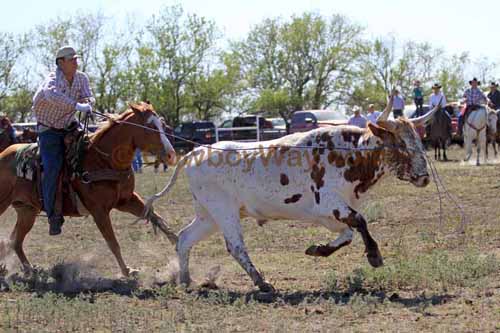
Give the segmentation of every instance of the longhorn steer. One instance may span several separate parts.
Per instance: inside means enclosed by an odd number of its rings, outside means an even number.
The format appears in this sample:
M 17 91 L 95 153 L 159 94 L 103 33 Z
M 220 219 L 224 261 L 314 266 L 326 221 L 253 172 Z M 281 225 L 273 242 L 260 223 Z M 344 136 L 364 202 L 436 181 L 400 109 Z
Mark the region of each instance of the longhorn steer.
M 376 124 L 368 123 L 368 129 L 346 126 L 329 127 L 291 135 L 276 140 L 254 143 L 220 142 L 208 147 L 199 147 L 189 154 L 178 164 L 170 181 L 163 191 L 150 199 L 147 205 L 148 209 L 154 201 L 169 191 L 174 184 L 180 170 L 184 167 L 194 199 L 195 219 L 180 232 L 176 248 L 180 269 L 180 282 L 189 284 L 190 280 L 188 265 L 189 253 L 193 245 L 220 229 L 224 235 L 227 249 L 249 275 L 255 284 L 263 291 L 273 290 L 272 286 L 264 280 L 252 263 L 245 247 L 240 220 L 242 216 L 254 217 L 259 221 L 270 219 L 289 219 L 302 220 L 322 225 L 332 232 L 339 232 L 341 236 L 325 245 L 311 246 L 305 254 L 316 256 L 327 256 L 351 242 L 354 228 L 362 235 L 369 263 L 375 267 L 382 265 L 383 261 L 377 244 L 368 231 L 366 222 L 358 209 L 368 189 L 386 175 L 391 174 L 418 187 L 427 186 L 429 179 L 424 150 L 412 122 L 424 122 L 431 118 L 435 109 L 424 116 L 410 121 L 405 119 L 388 121 L 387 109 Z

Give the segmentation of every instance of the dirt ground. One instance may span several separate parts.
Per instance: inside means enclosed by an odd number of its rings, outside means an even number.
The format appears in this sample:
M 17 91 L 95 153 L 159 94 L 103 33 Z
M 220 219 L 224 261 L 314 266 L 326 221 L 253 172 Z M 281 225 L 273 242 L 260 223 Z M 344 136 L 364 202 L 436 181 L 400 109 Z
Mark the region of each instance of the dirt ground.
M 422 189 L 389 177 L 372 189 L 363 211 L 369 222 L 369 229 L 379 245 L 386 263 L 382 268 L 372 269 L 366 261 L 361 238 L 357 234 L 353 243 L 327 258 L 315 258 L 304 255 L 305 249 L 312 244 L 324 243 L 336 237 L 324 229 L 296 221 L 271 221 L 260 228 L 252 218 L 244 221 L 244 235 L 249 252 L 256 266 L 277 289 L 276 294 L 264 294 L 257 291 L 245 273 L 228 254 L 220 233 L 200 243 L 192 251 L 190 266 L 197 284 L 187 290 L 169 283 L 169 263 L 174 257 L 174 248 L 164 236 L 154 234 L 151 227 L 143 223 L 133 224 L 135 217 L 114 211 L 112 220 L 126 263 L 141 270 L 137 278 L 125 279 L 120 277 L 118 267 L 91 218 L 71 218 L 64 224 L 62 236 L 49 237 L 46 218 L 39 217 L 25 244 L 25 252 L 38 270 L 28 277 L 20 271 L 17 258 L 8 255 L 3 261 L 6 268 L 0 275 L 0 331 L 64 332 L 69 331 L 195 331 L 336 332 L 340 331 L 357 332 L 391 331 L 404 332 L 500 332 L 500 162 L 492 162 L 478 167 L 461 161 L 463 150 L 453 146 L 449 152 L 450 162 L 435 162 L 439 177 L 459 206 L 455 206 L 443 191 L 441 201 L 434 183 Z M 193 219 L 192 199 L 183 175 L 170 195 L 157 202 L 156 209 L 176 232 Z M 171 172 L 156 174 L 146 167 L 145 173 L 137 175 L 137 191 L 147 197 L 163 187 Z M 11 208 L 0 217 L 0 252 L 15 223 L 15 212 Z M 208 274 L 216 275 L 217 290 L 199 286 Z M 461 225 L 461 209 L 465 214 L 465 233 L 454 233 Z

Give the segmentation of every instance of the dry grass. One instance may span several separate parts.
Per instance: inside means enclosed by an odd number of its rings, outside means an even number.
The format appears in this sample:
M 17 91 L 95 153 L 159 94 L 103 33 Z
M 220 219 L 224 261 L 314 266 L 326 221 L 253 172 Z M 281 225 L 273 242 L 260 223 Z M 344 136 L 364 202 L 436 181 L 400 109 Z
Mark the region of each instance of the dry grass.
M 277 294 L 267 295 L 256 292 L 246 274 L 226 252 L 221 236 L 217 235 L 197 245 L 192 252 L 191 266 L 195 279 L 202 280 L 208 269 L 221 265 L 217 291 L 198 288 L 183 290 L 165 282 L 167 278 L 166 265 L 174 255 L 174 249 L 164 237 L 154 235 L 150 227 L 142 224 L 132 225 L 134 217 L 114 211 L 112 217 L 125 260 L 129 265 L 142 269 L 138 279 L 126 280 L 119 278 L 119 269 L 101 236 L 90 219 L 72 219 L 65 224 L 62 237 L 48 237 L 46 218 L 39 218 L 25 245 L 27 256 L 40 268 L 30 277 L 17 272 L 17 259 L 7 257 L 8 278 L 0 279 L 0 330 L 5 331 L 246 331 L 398 331 L 402 332 L 431 331 L 500 331 L 500 219 L 498 163 L 477 167 L 457 162 L 435 163 L 449 191 L 459 199 L 470 218 L 465 235 L 452 234 L 460 222 L 458 210 L 448 203 L 444 204 L 441 224 L 439 217 L 439 202 L 434 185 L 421 189 L 394 179 L 386 179 L 371 192 L 371 200 L 363 209 L 370 223 L 369 227 L 385 258 L 385 266 L 379 269 L 369 267 L 364 257 L 362 240 L 358 236 L 351 245 L 328 258 L 305 257 L 304 251 L 310 244 L 324 242 L 333 238 L 326 230 L 295 221 L 276 221 L 259 228 L 254 220 L 244 220 L 246 242 L 253 261 L 278 290 Z M 181 177 L 173 194 L 157 203 L 156 209 L 177 232 L 193 218 L 193 208 L 185 179 Z M 164 185 L 169 174 L 154 175 L 150 169 L 138 176 L 138 191 L 146 197 Z M 14 210 L 9 209 L 0 219 L 0 236 L 7 237 L 15 222 Z M 459 159 L 463 153 L 456 148 L 449 153 L 452 158 Z

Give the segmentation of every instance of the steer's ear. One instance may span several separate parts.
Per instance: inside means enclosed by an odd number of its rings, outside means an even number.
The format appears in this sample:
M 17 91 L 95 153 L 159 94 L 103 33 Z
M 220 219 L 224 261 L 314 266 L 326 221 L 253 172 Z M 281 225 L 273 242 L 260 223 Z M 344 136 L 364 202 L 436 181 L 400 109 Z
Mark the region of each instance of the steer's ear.
M 391 132 L 388 130 L 382 127 L 377 125 L 370 122 L 368 123 L 368 127 L 372 133 L 376 136 L 380 138 L 385 139 L 391 136 L 393 136 Z

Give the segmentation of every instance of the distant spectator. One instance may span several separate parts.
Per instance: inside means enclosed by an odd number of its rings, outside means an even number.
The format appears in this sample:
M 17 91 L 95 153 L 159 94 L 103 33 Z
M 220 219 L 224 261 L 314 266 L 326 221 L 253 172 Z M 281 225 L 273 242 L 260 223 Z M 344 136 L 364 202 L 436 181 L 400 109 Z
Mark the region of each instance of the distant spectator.
M 360 112 L 360 108 L 358 107 L 354 107 L 354 115 L 350 117 L 348 121 L 348 125 L 351 125 L 356 126 L 362 128 L 366 128 L 367 124 L 367 120 Z
M 424 99 L 423 94 L 423 90 L 421 86 L 420 85 L 420 81 L 416 79 L 414 83 L 413 96 L 416 107 L 416 116 L 420 116 L 423 115 L 423 103 Z
M 490 107 L 496 110 L 500 110 L 500 93 L 497 89 L 498 87 L 498 83 L 492 82 L 490 84 L 490 91 L 487 95 L 487 96 L 490 101 L 489 103 L 488 103 Z
M 394 119 L 396 119 L 401 116 L 403 116 L 403 111 L 405 106 L 405 102 L 404 97 L 400 95 L 400 93 L 398 89 L 393 89 L 393 103 L 392 108 Z
M 142 155 L 140 149 L 137 148 L 135 152 L 135 154 L 132 166 L 135 173 L 142 173 L 142 165 L 143 167 Z
M 368 107 L 367 112 L 367 117 L 366 115 L 367 120 L 374 124 L 376 124 L 378 117 L 383 113 L 379 111 L 375 111 L 375 107 L 374 104 L 370 104 Z

